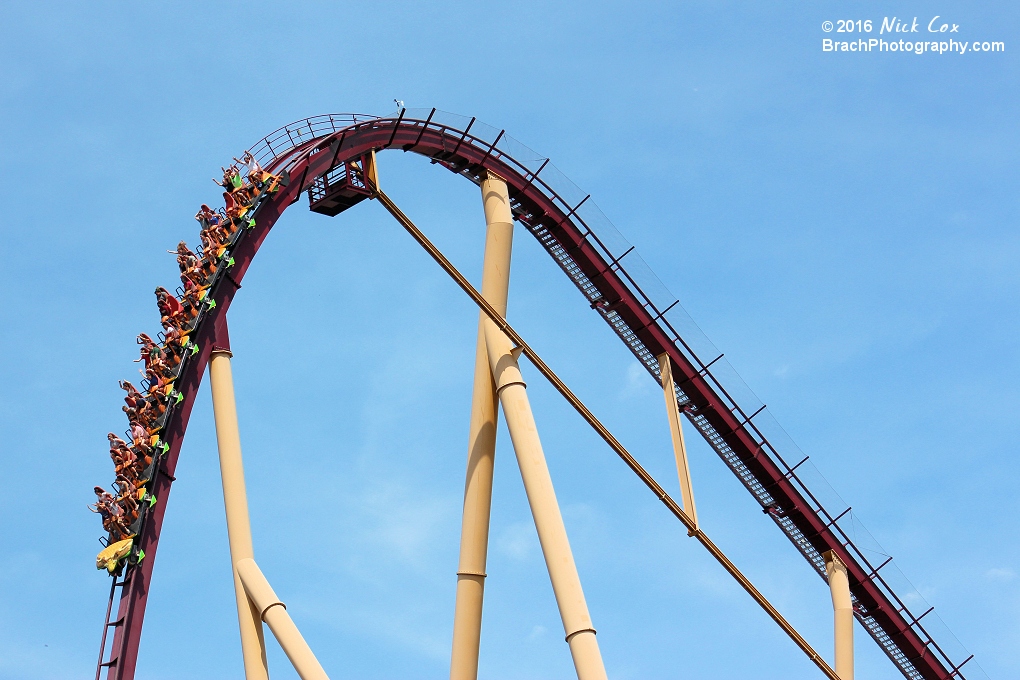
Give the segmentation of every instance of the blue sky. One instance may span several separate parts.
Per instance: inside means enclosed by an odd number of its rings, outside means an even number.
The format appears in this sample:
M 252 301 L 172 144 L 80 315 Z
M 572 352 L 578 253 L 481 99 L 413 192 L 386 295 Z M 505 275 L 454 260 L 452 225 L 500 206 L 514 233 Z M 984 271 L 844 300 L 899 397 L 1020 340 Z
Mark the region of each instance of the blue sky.
M 104 434 L 124 429 L 116 380 L 136 376 L 134 334 L 159 328 L 152 288 L 175 283 L 174 243 L 197 242 L 196 207 L 219 196 L 209 177 L 263 135 L 299 117 L 328 112 L 390 113 L 394 100 L 476 116 L 542 153 L 589 193 L 674 293 L 993 679 L 1020 675 L 1017 463 L 1018 358 L 1017 43 L 1020 13 L 1015 3 L 839 2 L 814 3 L 304 3 L 7 3 L 0 26 L 0 90 L 4 265 L 0 270 L 0 475 L 7 490 L 0 529 L 0 679 L 92 677 L 109 581 L 92 567 L 101 525 L 85 508 L 93 486 L 113 479 Z M 365 202 L 333 221 L 294 206 L 272 232 L 231 311 L 234 369 L 257 559 L 332 678 L 447 677 L 476 316 L 473 306 L 377 205 Z M 525 367 L 539 427 L 610 677 L 815 678 L 819 673 L 534 372 Z M 139 678 L 241 678 L 242 674 L 209 395 L 202 388 L 182 454 L 157 563 L 139 664 Z M 660 392 L 529 235 L 517 232 L 508 315 L 514 325 L 669 490 L 677 486 Z M 508 437 L 500 432 L 480 674 L 493 679 L 571 677 L 570 661 Z M 690 437 L 695 491 L 704 528 L 820 652 L 831 659 L 831 611 L 827 589 L 709 448 Z M 391 152 L 379 156 L 387 191 L 474 281 L 480 272 L 483 225 L 477 188 L 419 158 Z M 960 25 L 960 40 L 1004 40 L 1005 54 L 823 54 L 823 20 L 937 16 Z M 870 678 L 901 677 L 858 627 L 858 675 Z M 273 678 L 296 677 L 274 642 L 269 644 Z

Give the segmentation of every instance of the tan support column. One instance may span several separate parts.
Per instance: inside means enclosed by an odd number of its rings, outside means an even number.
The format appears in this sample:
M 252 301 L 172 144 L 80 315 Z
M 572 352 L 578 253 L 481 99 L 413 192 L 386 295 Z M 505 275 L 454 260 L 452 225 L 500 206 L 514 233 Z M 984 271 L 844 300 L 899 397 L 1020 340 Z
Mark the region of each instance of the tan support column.
M 579 680 L 607 680 L 606 673 L 556 497 L 553 485 L 517 361 L 516 354 L 509 339 L 490 321 L 485 319 L 485 334 L 488 357 L 534 519 L 576 671 Z
M 233 566 L 241 560 L 253 558 L 253 552 L 239 433 L 229 351 L 217 348 L 213 350 L 209 364 L 210 383 L 212 394 L 231 560 Z M 239 624 L 246 680 L 268 680 L 268 674 L 261 616 L 247 596 L 235 565 L 233 572 Z
M 854 618 L 847 571 L 845 566 L 831 550 L 823 553 L 834 612 L 834 643 L 835 651 L 834 670 L 841 680 L 854 680 L 853 626 Z
M 660 373 L 675 456 L 680 486 L 683 508 L 696 527 L 698 523 L 682 425 L 682 420 L 677 401 L 675 384 L 672 374 L 672 363 L 667 352 L 657 357 L 660 369 Z
M 475 365 L 461 539 L 457 586 L 450 676 L 451 680 L 476 680 L 479 650 L 497 422 L 497 396 L 485 348 L 484 327 L 485 315 L 480 311 Z M 506 315 L 513 229 L 507 186 L 501 178 L 491 175 L 480 185 L 487 227 L 481 290 L 483 296 L 502 316 Z
M 248 597 L 253 604 L 261 619 L 266 622 L 302 680 L 329 680 L 327 675 L 287 612 L 285 604 L 279 599 L 253 559 L 247 558 L 236 562 L 236 569 Z

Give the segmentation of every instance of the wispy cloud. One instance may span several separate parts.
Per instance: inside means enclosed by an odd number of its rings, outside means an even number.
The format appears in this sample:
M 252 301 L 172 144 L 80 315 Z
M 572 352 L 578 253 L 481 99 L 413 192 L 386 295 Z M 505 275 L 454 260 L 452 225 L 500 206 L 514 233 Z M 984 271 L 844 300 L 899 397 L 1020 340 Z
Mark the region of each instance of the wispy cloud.
M 503 529 L 496 541 L 497 550 L 514 560 L 522 562 L 528 560 L 538 546 L 536 532 L 533 524 L 526 522 L 517 522 Z
M 635 361 L 627 366 L 625 377 L 624 386 L 620 393 L 621 398 L 630 398 L 648 393 L 651 388 L 652 383 L 648 380 L 647 371 L 641 364 Z
M 374 489 L 361 495 L 354 503 L 367 527 L 361 538 L 378 545 L 406 562 L 418 563 L 429 556 L 441 527 L 445 525 L 454 509 L 443 497 L 418 498 L 413 502 L 407 500 L 408 492 L 400 484 Z
M 987 579 L 998 581 L 1007 582 L 1013 580 L 1016 575 L 1012 569 L 1008 568 L 993 568 L 986 571 L 985 575 Z

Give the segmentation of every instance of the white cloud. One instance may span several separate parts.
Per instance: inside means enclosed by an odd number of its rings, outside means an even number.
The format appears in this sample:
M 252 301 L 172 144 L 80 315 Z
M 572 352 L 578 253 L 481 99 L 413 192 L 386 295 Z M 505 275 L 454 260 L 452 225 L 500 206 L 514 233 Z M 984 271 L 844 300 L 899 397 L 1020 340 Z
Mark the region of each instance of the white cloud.
M 533 524 L 526 522 L 517 522 L 506 527 L 501 533 L 496 542 L 497 548 L 505 555 L 519 562 L 526 561 L 537 547 L 537 536 Z
M 1006 568 L 992 568 L 985 572 L 985 577 L 991 580 L 1007 582 L 1012 580 L 1016 575 L 1012 569 Z
M 628 398 L 646 393 L 650 390 L 652 384 L 649 380 L 647 372 L 643 365 L 635 361 L 628 365 L 626 370 L 625 385 L 621 392 L 621 397 Z
M 346 500 L 347 514 L 351 520 L 351 540 L 380 548 L 392 559 L 396 559 L 406 564 L 425 565 L 433 554 L 442 531 L 448 528 L 456 509 L 448 497 L 415 495 L 402 483 L 380 484 Z

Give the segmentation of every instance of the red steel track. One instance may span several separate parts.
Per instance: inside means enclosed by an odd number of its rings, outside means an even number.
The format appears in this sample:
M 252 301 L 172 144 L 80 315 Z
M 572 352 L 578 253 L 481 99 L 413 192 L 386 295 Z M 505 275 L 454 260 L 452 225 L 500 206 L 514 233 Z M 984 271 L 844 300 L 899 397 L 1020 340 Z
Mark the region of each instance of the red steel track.
M 677 367 L 678 401 L 692 423 L 815 569 L 824 578 L 823 552 L 832 550 L 847 567 L 856 616 L 905 677 L 915 680 L 963 678 L 962 667 L 971 657 L 955 663 L 928 633 L 916 612 L 911 612 L 880 573 L 886 562 L 874 565 L 839 524 L 844 514 L 830 515 L 797 474 L 799 463 L 791 467 L 754 422 L 762 409 L 747 414 L 711 371 L 719 356 L 706 363 L 675 329 L 670 308 L 650 298 L 630 262 L 645 266 L 610 240 L 616 234 L 587 197 L 568 195 L 574 188 L 543 160 L 499 131 L 435 110 L 412 117 L 406 110 L 393 117 L 342 115 L 317 116 L 285 126 L 250 149 L 266 169 L 287 178 L 287 185 L 260 203 L 254 213 L 255 227 L 241 232 L 230 253 L 235 264 L 218 272 L 210 291 L 216 306 L 204 311 L 193 337 L 200 351 L 185 359 L 175 388 L 184 398 L 169 412 L 161 438 L 170 446 L 161 461 L 151 491 L 160 501 L 148 511 L 137 541 L 146 558 L 125 570 L 117 617 L 109 624 L 115 631 L 108 667 L 108 680 L 133 679 L 160 533 L 181 445 L 213 344 L 226 343 L 226 313 L 257 251 L 283 212 L 333 168 L 370 153 L 392 148 L 417 153 L 477 183 L 488 170 L 508 181 L 515 218 L 534 235 L 597 311 L 658 381 L 657 356 L 668 351 Z

